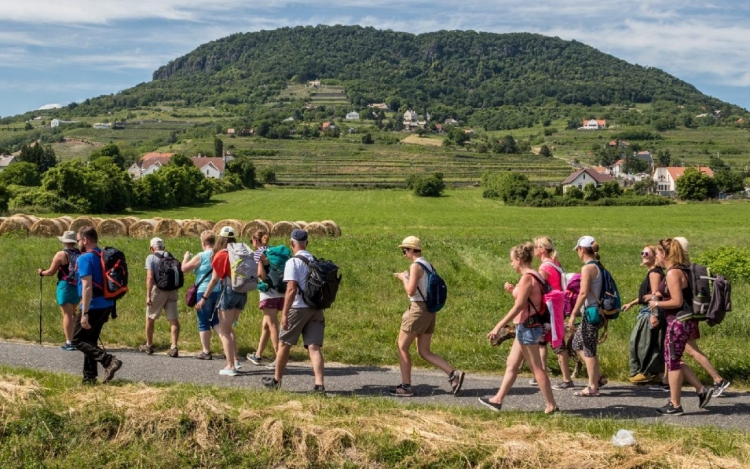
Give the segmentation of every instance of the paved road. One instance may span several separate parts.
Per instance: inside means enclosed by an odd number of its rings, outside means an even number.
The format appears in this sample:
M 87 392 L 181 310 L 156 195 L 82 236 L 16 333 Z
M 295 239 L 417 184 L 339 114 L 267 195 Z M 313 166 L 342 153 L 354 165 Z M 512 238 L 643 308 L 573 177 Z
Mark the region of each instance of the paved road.
M 699 409 L 695 391 L 686 389 L 683 398 L 684 415 L 677 417 L 660 417 L 653 410 L 667 402 L 668 393 L 623 383 L 610 383 L 602 389 L 602 398 L 586 398 L 574 397 L 571 391 L 554 391 L 557 403 L 563 412 L 585 417 L 603 416 L 638 420 L 645 423 L 666 422 L 684 425 L 713 425 L 725 428 L 750 429 L 750 393 L 727 391 L 725 396 L 713 399 L 705 410 Z M 262 388 L 261 377 L 271 376 L 273 371 L 244 361 L 241 375 L 233 378 L 218 375 L 224 360 L 200 361 L 186 355 L 175 359 L 160 353 L 150 356 L 131 350 L 109 350 L 125 362 L 116 379 L 150 383 L 182 382 L 256 389 Z M 495 394 L 501 378 L 501 370 L 494 376 L 467 373 L 460 398 L 450 395 L 446 376 L 442 372 L 415 370 L 412 381 L 416 397 L 398 399 L 405 403 L 460 405 L 481 407 L 476 397 Z M 388 397 L 388 390 L 400 381 L 397 368 L 326 364 L 326 388 L 329 395 L 397 398 Z M 24 343 L 0 342 L 0 364 L 81 375 L 83 358 L 80 352 L 65 352 L 56 347 L 35 345 Z M 505 400 L 503 410 L 541 411 L 545 404 L 537 388 L 528 385 L 528 377 L 519 379 Z M 290 363 L 282 385 L 289 392 L 306 392 L 312 388 L 313 378 L 309 363 Z

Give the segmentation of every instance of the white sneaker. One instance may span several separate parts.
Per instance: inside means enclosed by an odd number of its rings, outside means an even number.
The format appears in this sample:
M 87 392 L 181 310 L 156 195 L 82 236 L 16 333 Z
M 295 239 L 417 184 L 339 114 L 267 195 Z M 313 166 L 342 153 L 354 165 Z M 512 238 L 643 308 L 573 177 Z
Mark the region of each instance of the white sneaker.
M 275 369 L 275 361 L 274 361 L 264 366 L 267 368 L 270 369 Z
M 219 374 L 222 375 L 227 376 L 231 376 L 233 377 L 238 375 L 237 371 L 234 369 L 229 369 L 223 368 L 225 369 L 221 369 Z
M 239 360 L 236 360 L 235 363 L 235 367 L 234 365 L 235 370 L 238 370 L 242 368 L 242 366 Z

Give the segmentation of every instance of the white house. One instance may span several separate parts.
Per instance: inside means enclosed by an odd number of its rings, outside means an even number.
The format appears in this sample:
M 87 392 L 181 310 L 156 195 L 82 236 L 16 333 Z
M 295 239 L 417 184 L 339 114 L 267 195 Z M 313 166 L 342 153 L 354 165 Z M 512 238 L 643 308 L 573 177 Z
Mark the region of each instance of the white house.
M 676 181 L 683 175 L 686 168 L 684 167 L 658 167 L 653 174 L 653 178 L 657 185 L 656 189 L 658 194 L 664 196 L 672 197 L 676 195 Z M 713 171 L 708 167 L 699 167 L 697 169 L 710 177 L 714 177 Z
M 449 118 L 444 121 L 444 125 L 451 126 L 456 126 L 459 124 L 458 121 L 452 118 Z
M 113 126 L 111 124 L 107 123 L 95 123 L 93 126 L 94 129 L 109 129 Z
M 589 168 L 584 168 L 573 173 L 562 182 L 563 191 L 566 192 L 571 187 L 576 187 L 579 189 L 583 190 L 584 186 L 591 184 L 595 184 L 598 188 L 602 183 L 615 180 L 611 175 L 597 172 L 596 170 Z
M 199 168 L 206 178 L 218 179 L 224 177 L 226 163 L 223 158 L 217 157 L 192 157 L 191 159 L 194 165 Z
M 137 162 L 130 166 L 127 171 L 134 180 L 154 173 L 164 166 L 168 164 L 174 153 L 163 153 L 153 152 L 145 155 Z M 193 163 L 201 172 L 205 177 L 217 179 L 224 177 L 226 164 L 232 157 L 230 156 L 224 158 L 218 157 L 204 157 L 199 156 L 190 158 Z
M 57 127 L 61 125 L 68 124 L 77 123 L 77 121 L 66 121 L 58 119 L 52 119 L 50 123 L 51 128 Z
M 16 162 L 16 156 L 12 155 L 0 155 L 0 172 L 1 172 L 5 169 L 11 164 Z
M 407 110 L 404 114 L 404 122 L 407 123 L 416 122 L 418 119 L 418 115 L 415 111 L 411 110 Z
M 585 118 L 582 122 L 583 126 L 578 129 L 583 130 L 595 130 L 602 129 L 606 128 L 606 120 L 601 120 L 593 119 L 585 120 Z
M 294 122 L 295 120 L 293 116 L 291 116 L 286 118 L 281 122 Z
M 346 114 L 345 119 L 348 120 L 359 120 L 360 118 L 360 114 L 355 111 L 353 111 Z

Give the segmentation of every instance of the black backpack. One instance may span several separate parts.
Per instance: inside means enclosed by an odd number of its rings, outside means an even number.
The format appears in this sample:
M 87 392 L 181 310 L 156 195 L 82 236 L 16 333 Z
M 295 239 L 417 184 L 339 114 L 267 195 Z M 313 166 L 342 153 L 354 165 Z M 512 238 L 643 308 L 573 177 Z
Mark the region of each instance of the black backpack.
M 91 252 L 100 259 L 103 276 L 103 285 L 93 284 L 93 296 L 102 297 L 106 299 L 116 301 L 123 297 L 128 291 L 129 274 L 125 254 L 116 248 L 112 247 L 104 247 L 101 252 L 95 251 Z
M 163 255 L 158 253 L 153 254 L 159 259 L 155 273 L 154 271 L 156 285 L 160 290 L 169 291 L 176 290 L 182 287 L 184 283 L 184 275 L 181 268 L 181 263 L 168 252 L 165 252 Z
M 316 259 L 310 260 L 303 256 L 293 256 L 303 261 L 308 267 L 305 290 L 301 290 L 304 302 L 311 308 L 316 309 L 326 309 L 330 307 L 335 300 L 338 289 L 342 276 L 338 274 L 338 267 L 333 262 L 322 259 Z

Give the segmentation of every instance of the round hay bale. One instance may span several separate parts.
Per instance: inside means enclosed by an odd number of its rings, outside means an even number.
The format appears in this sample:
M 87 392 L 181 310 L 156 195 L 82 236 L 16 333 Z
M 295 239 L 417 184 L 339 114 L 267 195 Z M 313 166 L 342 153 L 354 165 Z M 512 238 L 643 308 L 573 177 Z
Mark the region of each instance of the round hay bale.
M 295 227 L 292 223 L 285 221 L 280 221 L 273 225 L 271 232 L 271 236 L 284 236 L 288 237 L 295 228 Z
M 74 219 L 72 217 L 68 216 L 62 216 L 57 218 L 62 224 L 64 229 L 67 230 Z
M 176 222 L 180 225 L 180 227 L 184 226 L 185 220 L 179 219 L 173 220 Z
M 216 223 L 210 220 L 201 220 L 203 221 L 209 225 L 209 229 L 213 229 L 216 224 Z
M 19 214 L 15 214 L 8 218 L 12 218 L 20 220 L 30 229 L 31 225 L 32 225 L 38 221 L 38 218 L 34 216 L 30 215 Z
M 81 227 L 86 226 L 91 226 L 96 227 L 96 223 L 95 220 L 89 217 L 82 216 L 75 219 L 70 225 L 68 230 L 77 232 Z
M 165 218 L 158 221 L 154 228 L 154 234 L 161 237 L 165 237 L 169 238 L 182 236 L 182 227 L 176 220 L 170 219 Z
M 19 232 L 28 233 L 30 228 L 30 223 L 28 219 L 22 218 L 18 218 L 10 217 L 4 221 L 0 227 L 0 234 L 4 234 L 8 233 Z
M 135 221 L 130 217 L 122 217 L 115 220 L 117 220 L 123 224 L 126 228 L 129 228 Z
M 98 228 L 99 224 L 105 220 L 104 218 L 98 217 L 91 217 L 94 222 L 96 223 L 95 227 Z
M 325 220 L 321 222 L 320 223 L 327 227 L 329 231 L 329 235 L 336 237 L 340 237 L 341 235 L 341 230 L 337 223 L 331 220 Z
M 182 226 L 182 230 L 183 236 L 198 237 L 203 231 L 213 229 L 209 222 L 202 220 L 196 219 L 194 220 L 185 220 Z
M 308 224 L 306 221 L 295 221 L 294 224 L 298 226 L 301 229 L 305 229 Z
M 274 224 L 275 223 L 269 220 L 262 220 L 261 218 L 261 221 L 265 222 L 266 226 L 268 226 L 269 230 L 271 230 L 273 228 Z
M 41 219 L 32 225 L 29 231 L 33 236 L 46 237 L 53 237 L 62 236 L 64 230 L 61 223 L 55 219 Z
M 214 233 L 218 235 L 221 229 L 225 226 L 231 226 L 234 230 L 237 237 L 241 236 L 243 226 L 243 222 L 235 219 L 226 219 L 218 222 L 214 225 L 212 229 L 213 229 Z
M 8 218 L 6 217 L 0 217 L 0 225 Z
M 154 228 L 157 222 L 152 219 L 144 219 L 132 224 L 128 230 L 130 237 L 141 238 L 146 238 L 154 236 Z
M 324 225 L 320 223 L 316 222 L 312 222 L 307 224 L 305 229 L 309 235 L 314 236 L 328 236 L 329 232 L 328 228 Z
M 242 237 L 252 237 L 254 232 L 258 230 L 262 230 L 266 232 L 266 233 L 270 235 L 270 231 L 268 227 L 263 220 L 258 219 L 245 223 L 242 229 L 242 234 L 241 232 Z
M 128 236 L 128 227 L 123 222 L 118 219 L 106 219 L 101 222 L 97 227 L 97 231 L 100 236 L 115 237 L 123 237 Z

